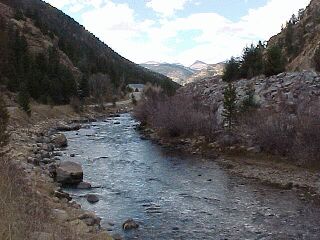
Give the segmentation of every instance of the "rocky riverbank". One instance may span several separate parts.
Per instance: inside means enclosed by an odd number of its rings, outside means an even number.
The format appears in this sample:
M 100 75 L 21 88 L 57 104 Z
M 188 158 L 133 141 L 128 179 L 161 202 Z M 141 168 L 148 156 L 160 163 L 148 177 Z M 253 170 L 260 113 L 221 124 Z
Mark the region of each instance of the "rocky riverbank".
M 81 128 L 83 123 L 94 121 L 99 118 L 106 117 L 115 112 L 126 111 L 125 106 L 121 109 L 109 109 L 102 113 L 97 113 L 93 111 L 89 111 L 81 115 L 68 111 L 68 114 L 58 114 L 51 118 L 39 118 L 39 114 L 36 110 L 33 117 L 26 122 L 19 124 L 19 120 L 23 115 L 18 108 L 15 112 L 11 111 L 11 124 L 9 128 L 11 136 L 9 145 L 6 148 L 6 153 L 5 158 L 14 166 L 19 170 L 20 184 L 26 187 L 42 205 L 37 207 L 47 213 L 46 219 L 50 220 L 37 232 L 30 233 L 29 239 L 101 239 L 112 239 L 107 232 L 100 227 L 100 218 L 93 213 L 82 210 L 80 205 L 73 201 L 71 196 L 62 190 L 62 185 L 71 185 L 75 187 L 91 187 L 90 184 L 82 182 L 83 174 L 82 167 L 73 163 L 61 163 L 60 158 L 62 149 L 68 145 L 67 139 L 60 131 L 66 131 L 77 130 Z M 32 216 L 30 216 L 30 221 L 32 220 Z
M 285 159 L 277 156 L 267 155 L 255 150 L 251 148 L 242 148 L 234 147 L 222 148 L 215 143 L 208 142 L 204 137 L 192 138 L 163 138 L 155 131 L 149 128 L 140 127 L 139 129 L 142 135 L 142 138 L 149 139 L 166 148 L 170 148 L 190 154 L 197 155 L 212 159 L 218 163 L 228 171 L 231 175 L 238 175 L 243 177 L 257 180 L 266 184 L 281 188 L 285 190 L 294 190 L 299 191 L 301 199 L 307 199 L 320 200 L 320 175 L 318 169 L 303 167 L 290 163 L 290 159 Z

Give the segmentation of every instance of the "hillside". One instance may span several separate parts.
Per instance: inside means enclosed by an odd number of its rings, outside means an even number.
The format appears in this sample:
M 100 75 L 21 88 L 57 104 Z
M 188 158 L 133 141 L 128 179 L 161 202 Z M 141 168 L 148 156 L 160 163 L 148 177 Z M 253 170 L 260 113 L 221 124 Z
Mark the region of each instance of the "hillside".
M 185 85 L 192 82 L 201 80 L 205 79 L 209 79 L 217 75 L 222 75 L 224 67 L 224 63 L 213 64 L 209 64 L 199 61 L 197 61 L 188 67 L 178 64 L 161 63 L 155 62 L 149 62 L 141 64 L 140 65 L 151 70 L 167 76 L 169 77 L 181 85 Z
M 124 92 L 127 83 L 145 83 L 150 82 L 161 86 L 169 92 L 173 92 L 178 86 L 167 77 L 147 70 L 122 57 L 68 16 L 59 10 L 40 0 L 0 0 L 0 48 L 1 52 L 0 61 L 1 65 L 0 70 L 1 76 L 0 83 L 6 85 L 12 92 L 24 92 L 24 95 L 29 95 L 38 101 L 45 103 L 51 102 L 60 104 L 69 102 L 70 97 L 81 94 L 87 96 L 92 95 L 99 88 L 109 92 L 114 96 L 118 96 Z M 103 80 L 100 83 L 97 79 Z
M 315 69 L 318 61 L 319 61 L 319 56 L 315 53 L 318 51 L 319 53 L 320 33 L 320 0 L 312 0 L 305 10 L 300 10 L 297 15 L 293 15 L 281 32 L 275 36 L 272 37 L 268 42 L 268 46 L 277 45 L 281 47 L 283 55 L 284 55 L 287 62 L 286 70 L 290 71 L 294 71 L 307 70 Z
M 192 76 L 195 72 L 195 71 L 180 64 L 159 63 L 157 63 L 159 62 L 149 62 L 141 64 L 140 63 L 141 66 L 151 70 L 158 73 L 162 74 L 170 78 L 174 81 L 182 85 L 184 85 L 184 80 L 187 79 Z

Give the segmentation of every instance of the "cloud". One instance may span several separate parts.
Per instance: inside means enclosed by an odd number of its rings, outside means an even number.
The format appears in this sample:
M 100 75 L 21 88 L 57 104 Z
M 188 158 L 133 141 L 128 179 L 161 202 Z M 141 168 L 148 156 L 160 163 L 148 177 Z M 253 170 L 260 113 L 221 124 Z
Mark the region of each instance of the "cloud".
M 247 14 L 237 21 L 233 21 L 215 12 L 209 12 L 193 13 L 185 17 L 178 18 L 174 16 L 175 12 L 184 8 L 185 4 L 192 0 L 148 0 L 147 6 L 160 14 L 150 19 L 145 19 L 126 3 L 115 3 L 115 0 L 46 0 L 51 3 L 67 8 L 71 11 L 80 11 L 84 12 L 81 16 L 83 25 L 117 52 L 123 56 L 135 62 L 139 63 L 153 60 L 163 62 L 179 62 L 186 65 L 190 65 L 197 59 L 212 63 L 226 60 L 233 55 L 237 56 L 241 54 L 243 47 L 259 40 L 267 40 L 281 30 L 281 25 L 289 19 L 291 15 L 308 4 L 311 0 L 270 0 L 262 7 L 255 9 L 250 9 Z M 186 47 L 180 47 L 187 42 Z M 190 31 L 190 35 L 184 36 Z
M 160 14 L 165 17 L 168 17 L 174 15 L 174 13 L 178 10 L 182 10 L 187 2 L 190 2 L 190 0 L 149 0 L 146 4 L 146 6 L 152 9 L 156 12 Z

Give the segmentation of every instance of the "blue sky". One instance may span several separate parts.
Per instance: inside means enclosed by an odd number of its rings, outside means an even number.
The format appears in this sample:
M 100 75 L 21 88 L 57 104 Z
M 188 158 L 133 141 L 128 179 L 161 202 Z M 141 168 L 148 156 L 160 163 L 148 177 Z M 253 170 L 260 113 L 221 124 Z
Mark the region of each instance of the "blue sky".
M 188 66 L 196 60 L 200 60 L 210 63 L 214 63 L 226 60 L 233 55 L 240 55 L 243 47 L 259 40 L 267 40 L 273 35 L 279 32 L 282 26 L 290 17 L 293 13 L 297 13 L 300 8 L 305 8 L 311 0 L 44 0 L 52 5 L 60 9 L 75 19 L 112 48 L 123 56 L 137 63 L 141 63 L 149 61 L 168 62 L 178 62 Z

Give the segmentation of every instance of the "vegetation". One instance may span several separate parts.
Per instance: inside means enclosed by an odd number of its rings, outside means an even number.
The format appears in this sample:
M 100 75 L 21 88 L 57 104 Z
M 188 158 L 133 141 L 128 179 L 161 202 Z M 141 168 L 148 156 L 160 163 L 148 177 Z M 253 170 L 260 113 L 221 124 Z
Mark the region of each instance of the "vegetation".
M 282 55 L 280 47 L 276 46 L 272 46 L 267 49 L 267 54 L 265 64 L 265 74 L 266 76 L 270 76 L 278 74 L 285 71 L 285 62 Z
M 235 87 L 232 83 L 228 83 L 227 87 L 225 89 L 223 94 L 224 96 L 223 105 L 224 109 L 222 115 L 224 118 L 224 126 L 229 130 L 227 131 L 231 131 L 236 122 L 237 112 L 238 111 L 236 102 L 237 98 L 236 88 Z
M 178 86 L 167 77 L 149 71 L 123 58 L 87 31 L 72 19 L 56 9 L 50 7 L 46 2 L 35 0 L 12 0 L 4 2 L 15 10 L 14 16 L 21 24 L 16 23 L 5 18 L 0 18 L 0 84 L 6 85 L 10 91 L 19 92 L 24 88 L 23 96 L 27 95 L 39 102 L 47 104 L 68 104 L 71 98 L 77 98 L 84 99 L 92 94 L 96 95 L 101 93 L 93 93 L 93 89 L 89 90 L 89 82 L 91 77 L 98 74 L 108 76 L 106 84 L 112 95 L 121 95 L 128 83 L 145 83 L 150 82 L 157 85 L 161 85 L 166 92 L 173 94 Z M 42 32 L 36 35 L 37 41 L 51 41 L 50 47 L 44 47 L 35 51 L 29 49 L 30 38 L 29 24 L 36 26 Z M 101 102 L 101 95 L 97 100 Z M 28 19 L 28 23 L 24 22 Z M 69 61 L 66 56 L 72 61 Z
M 135 117 L 144 125 L 147 125 L 159 131 L 163 136 L 172 137 L 189 137 L 204 136 L 211 139 L 219 126 L 216 115 L 217 109 L 215 106 L 202 106 L 197 99 L 188 97 L 187 96 L 177 95 L 169 97 L 165 95 L 161 89 L 152 87 L 148 87 L 144 93 L 143 100 L 139 102 L 134 112 Z
M 251 78 L 259 75 L 264 74 L 268 76 L 274 75 L 283 72 L 285 69 L 285 61 L 282 55 L 281 48 L 277 46 L 271 46 L 266 49 L 265 45 L 260 42 L 256 46 L 252 45 L 244 48 L 241 58 L 237 59 L 233 57 L 227 62 L 222 79 L 227 82 L 233 81 L 237 80 L 241 78 Z M 266 51 L 266 56 L 263 55 Z

